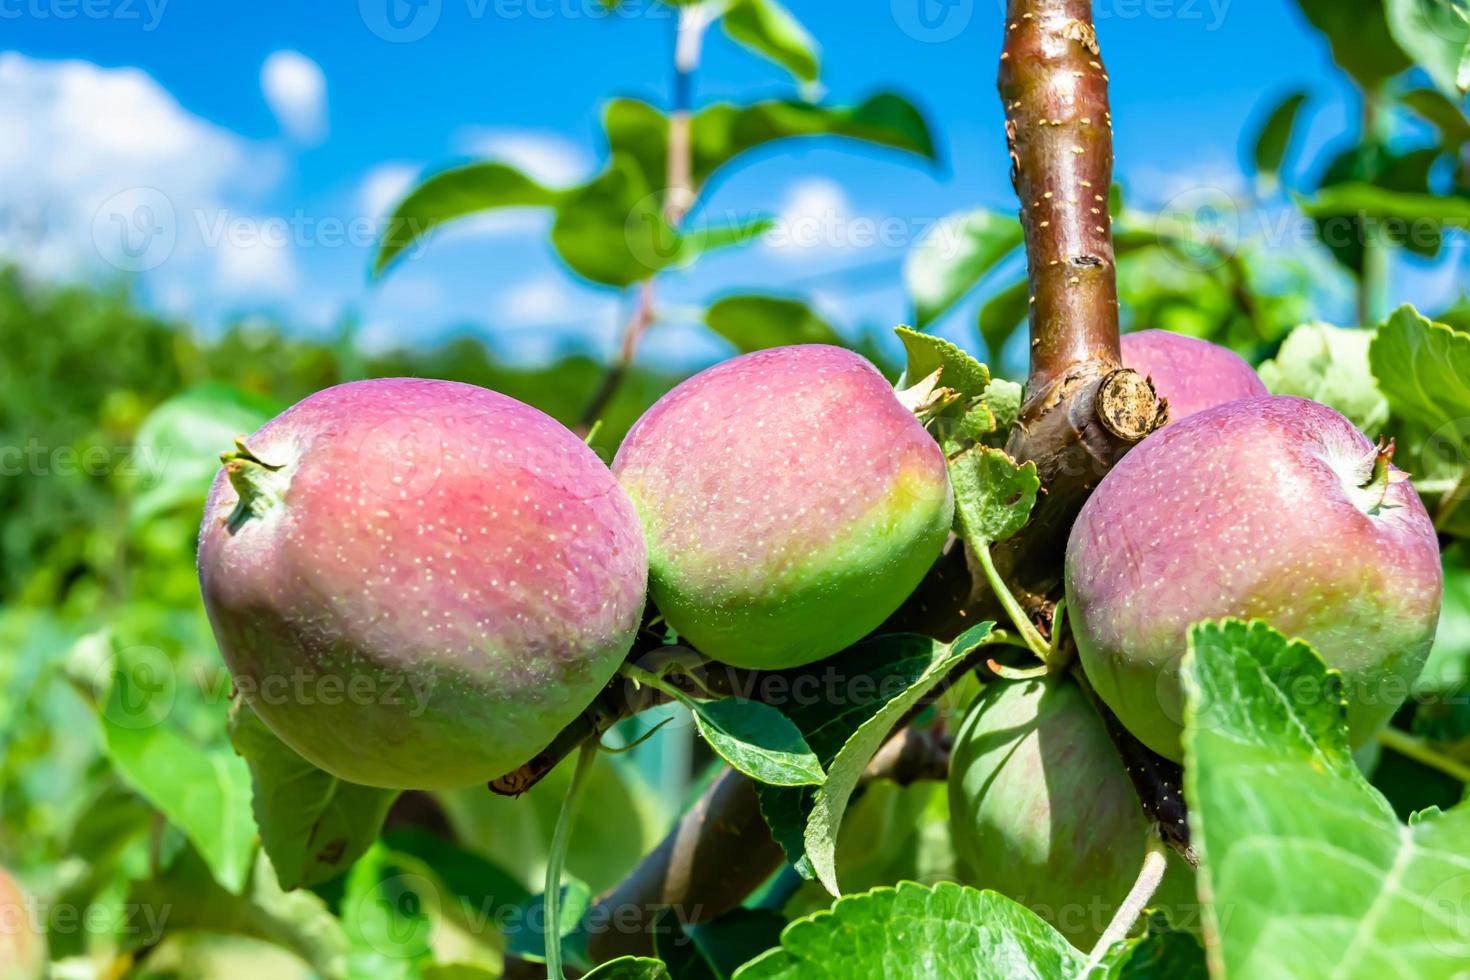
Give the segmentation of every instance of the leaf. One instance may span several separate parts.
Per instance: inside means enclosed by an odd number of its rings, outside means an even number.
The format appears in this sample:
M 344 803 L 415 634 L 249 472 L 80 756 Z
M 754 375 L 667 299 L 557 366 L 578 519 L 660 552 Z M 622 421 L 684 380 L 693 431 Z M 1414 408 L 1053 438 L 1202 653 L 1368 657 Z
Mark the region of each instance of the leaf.
M 1311 23 L 1327 37 L 1335 62 L 1355 79 L 1362 88 L 1371 89 L 1409 67 L 1411 63 L 1408 57 L 1391 39 L 1382 0 L 1358 0 L 1354 3 L 1344 3 L 1340 0 L 1297 0 L 1298 5 Z
M 1210 980 L 1204 951 L 1198 938 L 1191 933 L 1170 930 L 1166 916 L 1155 912 L 1150 919 L 1146 935 L 1131 941 L 1120 951 L 1115 951 L 1115 957 L 1106 974 L 1107 980 Z
M 934 660 L 935 641 L 912 633 L 871 637 L 833 657 L 803 669 L 774 675 L 789 680 L 793 689 L 813 677 L 824 678 L 827 696 L 796 699 L 782 705 L 784 712 L 797 726 L 823 766 L 828 768 L 851 736 L 888 701 L 915 685 Z M 762 815 L 791 863 L 804 878 L 814 876 L 805 852 L 804 834 L 815 797 L 814 787 L 779 787 L 757 784 Z
M 1388 403 L 1378 388 L 1369 363 L 1369 349 L 1375 333 L 1367 330 L 1346 329 L 1319 322 L 1299 325 L 1286 337 L 1275 358 L 1262 364 L 1257 372 L 1272 394 L 1304 397 L 1332 407 L 1348 418 L 1362 431 L 1375 436 L 1389 419 Z
M 144 473 L 129 504 L 129 526 L 136 529 L 154 517 L 177 510 L 201 511 L 210 486 L 219 468 L 218 453 L 232 446 L 236 437 L 254 432 L 281 409 L 273 402 L 219 382 L 209 382 L 180 391 L 152 410 L 137 431 L 134 455 Z
M 901 387 L 917 382 L 940 370 L 939 384 L 953 390 L 964 399 L 983 398 L 992 380 L 987 367 L 961 348 L 947 340 L 900 325 L 895 331 L 903 344 L 907 355 L 907 365 Z
M 816 343 L 840 345 L 842 341 L 832 327 L 801 301 L 782 297 L 750 294 L 729 296 L 719 299 L 705 312 L 705 323 L 712 330 L 727 340 L 743 353 L 779 346 Z
M 593 282 L 622 287 L 647 279 L 680 257 L 680 238 L 663 217 L 660 194 L 651 187 L 636 158 L 616 152 L 605 170 L 586 184 L 565 193 L 558 206 L 551 233 L 552 242 L 561 258 L 575 273 Z
M 1470 895 L 1464 842 L 1470 838 L 1470 805 L 1401 825 L 1388 801 L 1364 779 L 1348 747 L 1343 680 L 1306 644 L 1288 639 L 1263 624 L 1228 621 L 1194 626 L 1184 664 L 1186 697 L 1185 778 L 1194 841 L 1201 854 L 1211 973 L 1218 976 L 1371 976 L 1386 970 L 1405 976 L 1452 976 L 1470 958 L 1470 940 L 1457 913 Z
M 712 749 L 732 767 L 760 783 L 784 786 L 818 785 L 826 778 L 820 764 L 795 724 L 778 709 L 762 702 L 733 697 L 712 701 L 695 701 L 692 707 L 697 727 Z
M 722 21 L 726 33 L 736 42 L 783 67 L 800 81 L 815 82 L 820 72 L 819 49 L 816 41 L 794 16 L 778 0 L 737 0 L 726 12 Z
M 737 980 L 804 980 L 809 977 L 957 978 L 1004 977 L 1008 980 L 1045 980 L 1082 976 L 1087 959 L 1048 924 L 1026 908 L 1001 895 L 944 882 L 930 888 L 910 881 L 838 899 L 831 909 L 793 922 L 782 934 L 781 945 L 746 964 L 736 974 Z
M 1379 329 L 1369 349 L 1370 364 L 1379 386 L 1395 415 L 1420 424 L 1460 445 L 1460 459 L 1470 448 L 1470 342 L 1470 335 L 1430 321 L 1408 305 L 1398 308 Z
M 1013 217 L 982 209 L 943 218 L 928 230 L 907 256 L 904 266 L 904 278 L 919 329 L 926 328 L 943 316 L 990 271 L 1023 243 L 1024 236 L 1019 222 Z
M 372 275 L 379 278 L 412 246 L 445 222 L 487 210 L 518 207 L 554 207 L 561 199 L 563 192 L 545 187 L 508 164 L 492 161 L 485 161 L 454 168 L 431 176 L 416 187 L 398 204 L 388 221 L 373 264 Z
M 1455 149 L 1470 141 L 1470 121 L 1457 100 L 1452 100 L 1436 89 L 1428 88 L 1417 88 L 1398 95 L 1400 103 L 1440 131 L 1441 138 L 1448 148 Z
M 1005 433 L 1013 426 L 1020 413 L 1020 408 L 1024 391 L 1023 386 L 1005 379 L 996 378 L 986 389 L 985 400 L 995 418 L 999 432 Z
M 961 536 L 974 548 L 984 547 L 1013 535 L 1026 524 L 1040 488 L 1040 482 L 1034 461 L 1019 467 L 1005 451 L 983 446 L 977 446 L 950 460 L 949 467 L 956 505 L 956 522 Z
M 999 363 L 1006 343 L 1017 328 L 1027 321 L 1030 305 L 1030 286 L 1024 278 L 1000 290 L 987 300 L 980 309 L 978 326 L 980 335 L 989 353 L 989 360 L 993 363 Z
M 1462 97 L 1464 92 L 1460 77 L 1461 66 L 1470 37 L 1470 23 L 1464 10 L 1453 0 L 1384 0 L 1389 28 L 1394 41 L 1427 72 L 1436 85 L 1449 96 Z
M 252 806 L 261 839 L 285 890 L 323 883 L 336 877 L 361 856 L 378 837 L 389 809 L 399 793 L 345 782 L 313 766 L 280 741 L 242 700 L 231 706 L 230 737 L 237 752 L 247 761 L 253 781 Z
M 670 265 L 686 269 L 706 254 L 727 248 L 745 244 L 765 234 L 775 226 L 774 220 L 764 216 L 758 216 L 731 224 L 708 226 L 679 233 L 676 253 Z
M 907 690 L 888 701 L 850 736 L 831 764 L 825 783 L 818 789 L 804 834 L 805 852 L 818 879 L 835 896 L 841 893 L 836 877 L 835 858 L 837 833 L 851 795 L 866 767 L 900 719 L 926 695 L 988 635 L 993 624 L 986 623 L 971 629 L 950 645 L 933 644 L 931 664 Z
M 325 980 L 344 980 L 348 975 L 347 957 L 349 945 L 341 927 L 320 898 L 308 891 L 283 892 L 266 855 L 258 854 L 245 893 L 237 895 L 219 886 L 194 850 L 187 848 L 169 869 L 154 877 L 135 882 L 128 897 L 129 909 L 136 910 L 143 926 L 128 931 L 129 946 L 139 949 L 163 937 L 151 934 L 166 927 L 171 932 L 201 931 L 221 935 L 242 936 L 267 942 L 296 954 Z M 149 925 L 148 916 L 162 914 L 167 918 Z
M 665 965 L 659 960 L 645 957 L 625 956 L 604 963 L 584 975 L 582 980 L 669 980 L 670 975 Z
M 1303 212 L 1312 217 L 1327 218 L 1348 214 L 1385 221 L 1389 220 L 1460 228 L 1470 227 L 1470 199 L 1457 197 L 1399 191 L 1363 182 L 1346 182 L 1321 189 L 1313 199 L 1302 202 Z
M 522 901 L 504 930 L 508 941 L 507 952 L 531 962 L 545 963 L 545 893 L 531 896 Z M 586 961 L 581 942 L 569 944 L 565 941 L 578 931 L 592 903 L 592 893 L 586 882 L 565 875 L 560 890 L 558 937 L 562 942 L 564 958 L 574 963 Z
M 701 188 L 716 171 L 747 151 L 773 142 L 802 137 L 839 136 L 913 153 L 931 161 L 938 159 L 927 122 L 917 108 L 904 97 L 891 93 L 880 93 L 853 107 L 832 107 L 797 101 L 767 101 L 741 106 L 720 102 L 697 112 L 691 123 L 692 171 L 696 189 Z
M 729 980 L 744 962 L 750 959 L 753 952 L 771 949 L 779 944 L 780 936 L 788 921 L 784 915 L 767 908 L 736 908 L 708 922 L 685 926 L 672 908 L 661 914 L 654 927 L 655 952 L 669 967 L 671 974 L 679 980 Z
M 157 649 L 140 647 L 120 649 L 109 640 L 104 662 L 91 675 L 99 680 L 97 708 L 107 752 L 122 778 L 189 838 L 207 863 L 216 881 L 234 893 L 245 886 L 255 852 L 255 829 L 250 808 L 250 775 L 245 763 L 225 747 L 204 748 L 188 740 L 168 723 L 176 693 L 177 677 L 172 663 Z
M 1285 96 L 1269 114 L 1255 140 L 1253 154 L 1257 176 L 1272 186 L 1276 183 L 1291 146 L 1297 118 L 1308 97 L 1308 93 L 1299 91 Z

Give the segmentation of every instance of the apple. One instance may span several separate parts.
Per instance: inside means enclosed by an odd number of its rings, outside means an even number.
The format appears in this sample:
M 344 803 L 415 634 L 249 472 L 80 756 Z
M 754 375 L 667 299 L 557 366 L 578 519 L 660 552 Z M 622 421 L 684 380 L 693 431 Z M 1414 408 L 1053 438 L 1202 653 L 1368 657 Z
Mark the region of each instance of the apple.
M 23 889 L 7 871 L 0 869 L 0 980 L 40 980 L 44 975 L 48 957 L 45 935 L 37 915 L 37 910 Z
M 683 382 L 656 403 L 633 427 L 614 460 L 613 470 L 638 509 L 649 539 L 650 594 L 669 623 L 702 653 L 737 667 L 766 669 L 790 668 L 821 659 L 859 640 L 899 607 L 938 557 L 953 522 L 953 501 L 944 454 L 874 366 L 856 353 L 827 345 L 804 345 L 764 350 L 728 360 Z
M 202 593 L 221 651 L 242 695 L 280 738 L 315 765 L 350 782 L 382 787 L 431 789 L 480 783 L 503 775 L 541 751 L 606 685 L 631 646 L 646 594 L 646 549 L 636 512 L 608 469 L 582 441 L 550 417 L 509 397 L 470 385 L 418 379 L 384 379 L 346 384 L 317 393 L 275 418 L 229 453 L 208 498 L 200 533 L 198 563 Z
M 1067 612 L 1087 678 L 1128 729 L 1151 749 L 1174 760 L 1181 759 L 1182 695 L 1178 671 L 1191 624 L 1219 618 L 1261 619 L 1287 635 L 1302 638 L 1345 677 L 1352 742 L 1361 746 L 1409 694 L 1433 641 L 1441 602 L 1442 574 L 1436 530 L 1406 475 L 1390 465 L 1391 450 L 1378 448 L 1335 410 L 1297 397 L 1266 395 L 1212 407 L 1151 434 L 1108 473 L 1085 504 L 1070 534 L 1065 565 Z
M 1265 384 L 1246 361 L 1228 349 L 1198 338 L 1163 330 L 1144 330 L 1123 335 L 1121 341 L 1123 365 L 1150 378 L 1158 394 L 1167 400 L 1170 422 L 1177 422 L 1204 409 L 1243 398 L 1269 394 Z
M 1102 934 L 1141 871 L 1149 832 L 1148 820 L 1102 722 L 1076 683 L 1066 677 L 1043 680 L 994 682 L 985 689 L 964 718 L 953 747 L 949 785 L 952 841 L 968 884 L 1000 892 L 1034 910 L 1080 948 L 1089 949 Z M 1155 900 L 1181 928 L 1196 926 L 1199 908 L 1193 894 L 1194 874 L 1173 856 Z

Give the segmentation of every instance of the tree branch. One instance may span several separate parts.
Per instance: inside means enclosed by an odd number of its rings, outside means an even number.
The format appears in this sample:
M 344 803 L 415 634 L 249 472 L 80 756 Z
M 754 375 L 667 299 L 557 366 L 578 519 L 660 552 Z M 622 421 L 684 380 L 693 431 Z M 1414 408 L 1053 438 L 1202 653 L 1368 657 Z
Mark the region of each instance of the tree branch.
M 997 563 L 1024 593 L 1043 598 L 1057 589 L 1066 536 L 1083 502 L 1113 463 L 1164 420 L 1164 408 L 1147 379 L 1121 367 L 1116 272 L 1108 202 L 1113 160 L 1108 84 L 1093 25 L 1090 0 L 1010 0 L 999 78 L 1012 170 L 1026 242 L 1031 300 L 1030 323 L 1031 365 L 1025 402 L 1007 448 L 1019 462 L 1035 461 L 1044 491 L 1025 530 L 997 549 Z

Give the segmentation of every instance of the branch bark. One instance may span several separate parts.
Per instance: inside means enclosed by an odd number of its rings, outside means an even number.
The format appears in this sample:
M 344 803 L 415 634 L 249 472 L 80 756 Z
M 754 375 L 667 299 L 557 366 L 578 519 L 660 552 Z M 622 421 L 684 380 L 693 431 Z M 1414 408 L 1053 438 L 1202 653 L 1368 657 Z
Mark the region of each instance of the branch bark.
M 1101 60 L 1089 0 L 1010 0 L 999 78 L 1015 188 L 1026 242 L 1031 300 L 1030 325 L 1031 363 L 1026 398 L 1007 448 L 1019 462 L 1035 461 L 1044 489 L 1026 529 L 996 550 L 997 565 L 1029 596 L 1044 597 L 1057 590 L 1066 536 L 1083 502 L 1110 467 L 1133 445 L 1164 421 L 1166 411 L 1147 379 L 1121 367 L 1116 273 L 1108 199 L 1112 178 L 1113 152 L 1107 76 Z

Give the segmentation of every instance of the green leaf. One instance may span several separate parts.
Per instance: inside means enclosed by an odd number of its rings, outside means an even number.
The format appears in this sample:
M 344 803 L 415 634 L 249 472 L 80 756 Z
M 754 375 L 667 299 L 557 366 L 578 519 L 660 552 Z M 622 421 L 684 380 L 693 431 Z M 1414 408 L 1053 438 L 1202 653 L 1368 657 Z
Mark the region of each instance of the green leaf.
M 582 976 L 584 980 L 669 980 L 670 975 L 664 963 L 659 960 L 645 957 L 625 956 L 604 963 Z
M 146 417 L 136 433 L 135 456 L 144 472 L 129 504 L 129 526 L 135 529 L 160 515 L 178 510 L 200 511 L 219 466 L 218 453 L 231 447 L 236 437 L 253 433 L 282 408 L 274 402 L 218 382 L 208 382 L 183 390 L 160 404 Z
M 1395 311 L 1379 329 L 1368 351 L 1374 377 L 1395 415 L 1424 426 L 1459 446 L 1461 460 L 1470 448 L 1470 361 L 1470 335 L 1430 321 L 1406 305 Z
M 343 872 L 378 838 L 390 806 L 398 796 L 397 792 L 348 783 L 313 766 L 278 739 L 243 701 L 237 701 L 230 712 L 230 736 L 236 750 L 248 763 L 253 783 L 252 806 L 262 843 L 272 861 L 282 885 L 287 890 L 323 883 Z
M 1198 938 L 1191 933 L 1171 930 L 1166 916 L 1155 912 L 1149 921 L 1147 933 L 1142 937 L 1131 941 L 1121 951 L 1115 951 L 1115 956 L 1106 973 L 1107 980 L 1210 980 L 1204 951 Z
M 826 778 L 817 758 L 794 723 L 775 707 L 756 701 L 732 697 L 713 701 L 695 701 L 692 708 L 698 729 L 714 751 L 732 767 L 760 783 L 784 786 L 818 785 Z
M 909 689 L 887 701 L 850 736 L 832 763 L 825 782 L 817 791 L 804 835 L 805 852 L 818 879 L 835 896 L 841 894 L 836 875 L 835 860 L 837 833 L 848 803 L 863 771 L 901 718 L 925 696 L 987 636 L 993 624 L 984 624 L 968 631 L 951 645 L 933 644 L 931 663 Z
M 945 881 L 931 888 L 911 882 L 838 899 L 831 909 L 793 922 L 782 935 L 782 945 L 749 962 L 736 973 L 737 980 L 803 980 L 810 977 L 958 978 L 1004 977 L 1008 980 L 1046 980 L 1082 976 L 1087 958 L 1046 922 L 1021 905 L 992 891 L 982 892 Z
M 940 371 L 939 384 L 950 389 L 966 400 L 984 397 L 991 380 L 988 368 L 958 346 L 944 339 L 900 325 L 895 331 L 903 343 L 907 357 L 907 365 L 900 387 L 914 384 L 928 377 L 936 371 Z
M 1021 384 L 998 378 L 993 380 L 986 390 L 985 400 L 995 418 L 999 432 L 1005 433 L 1012 427 L 1019 416 L 1024 390 Z
M 167 912 L 167 919 L 154 925 L 176 933 L 195 931 L 251 938 L 267 942 L 296 954 L 324 980 L 344 980 L 348 975 L 348 942 L 341 927 L 320 898 L 308 891 L 284 892 L 266 855 L 258 854 L 245 891 L 238 895 L 219 886 L 194 850 L 186 849 L 170 868 L 155 876 L 135 882 L 128 897 L 129 908 L 139 910 L 141 918 L 152 912 Z M 144 927 L 128 932 L 129 945 L 136 949 L 163 938 L 144 922 Z
M 1002 289 L 983 303 L 979 313 L 979 332 L 989 354 L 989 361 L 999 364 L 1004 346 L 1015 331 L 1028 320 L 1030 305 L 1030 286 L 1024 278 Z
M 741 106 L 721 102 L 698 111 L 691 122 L 692 172 L 696 189 L 703 187 L 713 173 L 749 150 L 774 142 L 801 137 L 838 136 L 902 150 L 932 161 L 938 159 L 929 127 L 920 111 L 907 99 L 892 93 L 880 93 L 853 107 L 828 107 L 800 101 L 767 101 Z
M 982 209 L 946 217 L 927 231 L 905 259 L 904 279 L 915 313 L 917 327 L 926 328 L 939 319 L 989 272 L 1023 243 L 1024 236 L 1019 222 L 1013 217 Z
M 1402 105 L 1438 129 L 1443 141 L 1449 148 L 1456 149 L 1470 140 L 1470 120 L 1457 100 L 1452 100 L 1436 89 L 1418 88 L 1399 94 L 1398 99 Z
M 250 807 L 250 775 L 245 763 L 226 747 L 205 748 L 191 742 L 169 722 L 179 681 L 174 666 L 160 650 L 143 647 L 119 648 L 109 639 L 100 640 L 102 662 L 90 669 L 99 682 L 97 708 L 107 751 L 122 778 L 189 838 L 207 863 L 215 879 L 226 889 L 237 893 L 244 887 L 255 853 L 255 828 Z
M 1470 805 L 1426 817 L 1405 828 L 1381 794 L 1368 784 L 1355 763 L 1348 743 L 1342 678 L 1303 643 L 1290 640 L 1261 623 L 1228 621 L 1194 626 L 1184 666 L 1186 696 L 1185 775 L 1193 838 L 1201 857 L 1212 975 L 1248 977 L 1373 976 L 1387 968 L 1406 976 L 1450 976 L 1464 967 L 1470 948 L 1459 913 L 1470 894 L 1464 843 L 1470 839 Z
M 1363 182 L 1346 182 L 1321 189 L 1313 199 L 1302 202 L 1303 212 L 1312 217 L 1329 218 L 1345 214 L 1368 217 L 1381 221 L 1394 220 L 1403 222 L 1462 228 L 1470 227 L 1470 198 L 1399 191 Z
M 919 681 L 934 660 L 935 641 L 915 634 L 875 636 L 815 665 L 778 675 L 790 679 L 794 688 L 803 678 L 818 677 L 826 679 L 830 696 L 792 700 L 781 707 L 797 726 L 823 766 L 828 768 L 853 734 L 887 702 Z M 788 859 L 804 878 L 814 876 L 805 852 L 804 834 L 816 795 L 813 787 L 782 787 L 756 785 L 762 814 Z
M 1371 89 L 1409 67 L 1411 63 L 1407 55 L 1391 40 L 1382 0 L 1359 0 L 1353 3 L 1345 3 L 1340 0 L 1297 0 L 1298 5 L 1311 23 L 1327 37 L 1335 62 L 1364 88 Z
M 1464 90 L 1460 78 L 1461 66 L 1470 37 L 1470 21 L 1463 7 L 1454 0 L 1384 0 L 1390 31 L 1394 40 L 1424 69 L 1439 88 L 1447 94 L 1457 97 L 1463 96 Z
M 1254 162 L 1258 177 L 1272 185 L 1276 183 L 1291 146 L 1297 118 L 1308 97 L 1307 93 L 1298 91 L 1283 98 L 1270 113 L 1257 136 L 1254 145 Z
M 515 915 L 510 917 L 512 925 L 505 930 L 508 942 L 507 952 L 531 962 L 545 963 L 545 893 L 531 896 L 521 902 Z M 592 892 L 584 881 L 565 875 L 560 891 L 558 922 L 558 936 L 563 942 L 563 955 L 574 963 L 586 959 L 580 942 L 566 943 L 567 939 L 577 933 L 592 903 Z
M 719 299 L 705 312 L 705 323 L 712 330 L 727 340 L 743 353 L 774 347 L 798 344 L 841 344 L 842 340 L 831 326 L 801 301 L 784 297 L 752 294 L 729 296 Z
M 774 220 L 763 215 L 729 224 L 702 227 L 682 232 L 678 236 L 678 245 L 675 256 L 670 264 L 679 268 L 686 268 L 692 265 L 705 254 L 731 247 L 746 244 L 771 230 L 775 225 Z
M 736 908 L 706 923 L 684 925 L 672 908 L 661 914 L 654 928 L 655 953 L 669 966 L 671 974 L 679 980 L 729 980 L 742 964 L 749 960 L 754 952 L 773 948 L 779 944 L 780 935 L 789 920 L 779 913 L 767 908 Z
M 545 187 L 508 164 L 486 160 L 434 174 L 417 186 L 398 204 L 388 222 L 373 264 L 372 274 L 378 278 L 411 247 L 443 223 L 472 214 L 494 209 L 521 207 L 554 207 L 561 199 L 563 192 Z
M 1374 436 L 1387 424 L 1389 416 L 1388 403 L 1378 388 L 1369 362 L 1369 349 L 1374 336 L 1372 331 L 1340 328 L 1324 323 L 1307 323 L 1296 327 L 1283 343 L 1275 358 L 1262 364 L 1258 372 L 1272 394 L 1304 397 L 1332 407 L 1347 417 L 1362 431 Z
M 779 65 L 803 82 L 816 82 L 820 72 L 819 49 L 816 41 L 794 16 L 778 0 L 738 0 L 727 10 L 722 21 L 726 33 L 736 42 Z
M 561 258 L 575 273 L 593 282 L 622 287 L 647 279 L 680 257 L 680 238 L 663 217 L 660 194 L 654 191 L 635 157 L 616 152 L 606 169 L 586 184 L 565 193 L 558 206 L 551 234 L 552 242 Z
M 956 504 L 956 523 L 962 537 L 973 547 L 984 547 L 1013 535 L 1025 525 L 1039 492 L 1040 482 L 1034 461 L 1019 467 L 1005 451 L 979 445 L 953 459 L 948 463 Z

